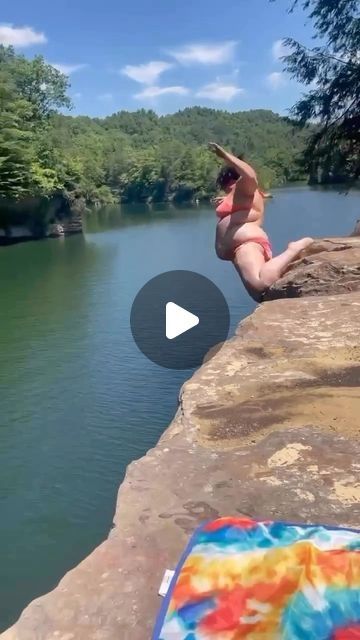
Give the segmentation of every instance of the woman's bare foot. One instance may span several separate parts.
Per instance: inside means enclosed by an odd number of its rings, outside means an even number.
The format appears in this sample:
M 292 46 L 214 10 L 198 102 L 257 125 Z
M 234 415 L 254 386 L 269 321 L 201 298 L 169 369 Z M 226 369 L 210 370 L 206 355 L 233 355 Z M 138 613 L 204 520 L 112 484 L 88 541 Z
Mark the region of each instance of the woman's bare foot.
M 305 237 L 305 238 L 292 242 L 289 243 L 288 248 L 294 255 L 294 257 L 298 255 L 298 254 L 309 246 L 314 242 L 314 239 L 310 237 Z

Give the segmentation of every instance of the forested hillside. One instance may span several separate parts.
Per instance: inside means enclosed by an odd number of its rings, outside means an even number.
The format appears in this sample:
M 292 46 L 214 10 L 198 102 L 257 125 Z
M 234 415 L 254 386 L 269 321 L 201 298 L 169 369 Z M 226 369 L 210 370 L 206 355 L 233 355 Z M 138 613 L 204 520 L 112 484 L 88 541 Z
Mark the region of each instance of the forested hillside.
M 0 47 L 0 197 L 9 200 L 20 200 L 30 196 L 50 196 L 57 191 L 84 198 L 87 204 L 145 201 L 161 201 L 171 199 L 177 201 L 207 198 L 214 193 L 217 162 L 207 149 L 207 142 L 213 140 L 245 156 L 257 168 L 262 186 L 266 188 L 305 177 L 299 164 L 307 133 L 293 126 L 289 121 L 269 111 L 261 110 L 232 113 L 197 107 L 189 108 L 175 114 L 159 117 L 154 111 L 120 112 L 104 119 L 92 119 L 84 116 L 72 117 L 58 113 L 69 106 L 67 78 L 39 57 L 30 61 L 10 48 Z
M 158 117 L 153 111 L 120 112 L 100 121 L 82 117 L 75 118 L 59 116 L 54 118 L 49 143 L 52 148 L 56 148 L 65 162 L 70 180 L 66 187 L 70 189 L 78 188 L 88 201 L 113 198 L 128 201 L 148 200 L 159 201 L 168 199 L 187 200 L 194 198 L 207 198 L 214 193 L 218 164 L 208 150 L 206 144 L 209 140 L 216 140 L 235 151 L 244 153 L 257 167 L 262 183 L 266 187 L 302 177 L 298 162 L 303 148 L 304 134 L 296 130 L 283 119 L 269 111 L 256 111 L 231 113 L 195 107 L 172 115 Z

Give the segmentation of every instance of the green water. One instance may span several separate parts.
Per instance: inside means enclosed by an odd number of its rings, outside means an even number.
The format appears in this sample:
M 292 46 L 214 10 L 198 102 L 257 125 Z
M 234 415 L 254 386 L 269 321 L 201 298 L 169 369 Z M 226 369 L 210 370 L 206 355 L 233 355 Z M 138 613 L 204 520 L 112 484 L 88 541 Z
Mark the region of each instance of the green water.
M 222 290 L 230 306 L 233 327 L 254 308 L 230 264 L 217 260 L 213 252 L 214 216 L 209 208 L 173 209 L 164 206 L 152 210 L 142 207 L 95 212 L 87 219 L 85 236 L 26 243 L 0 249 L 1 298 L 0 319 L 0 514 L 0 628 L 4 629 L 15 620 L 29 601 L 54 587 L 65 572 L 75 565 L 105 538 L 111 526 L 117 491 L 127 464 L 153 446 L 175 412 L 179 387 L 190 373 L 162 369 L 144 359 L 133 343 L 129 327 L 129 313 L 132 301 L 140 287 L 152 276 L 170 269 L 191 269 L 210 277 Z M 267 226 L 278 252 L 288 240 L 304 235 L 324 235 L 349 234 L 360 211 L 360 192 L 344 197 L 335 192 L 298 188 L 279 191 L 268 205 Z

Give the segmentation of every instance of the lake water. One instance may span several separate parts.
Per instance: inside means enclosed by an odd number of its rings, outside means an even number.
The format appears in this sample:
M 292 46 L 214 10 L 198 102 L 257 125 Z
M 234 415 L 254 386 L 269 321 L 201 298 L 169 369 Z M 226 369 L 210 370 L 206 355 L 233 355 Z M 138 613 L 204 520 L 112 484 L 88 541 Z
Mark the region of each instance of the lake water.
M 221 288 L 230 306 L 233 329 L 254 307 L 231 265 L 217 260 L 213 250 L 215 219 L 210 207 L 182 208 L 139 206 L 93 213 L 88 218 L 84 237 L 33 242 L 0 249 L 1 298 L 0 319 L 0 550 L 0 628 L 4 629 L 14 621 L 29 601 L 54 587 L 66 571 L 75 565 L 106 537 L 111 526 L 117 492 L 128 463 L 141 456 L 154 445 L 173 417 L 181 384 L 192 373 L 163 369 L 146 360 L 133 344 L 129 327 L 129 314 L 133 298 L 145 282 L 156 274 L 173 269 L 194 270 L 208 277 Z M 280 251 L 289 240 L 305 235 L 348 235 L 360 213 L 360 192 L 344 196 L 335 192 L 296 187 L 277 191 L 268 206 L 266 227 L 272 237 L 275 250 Z

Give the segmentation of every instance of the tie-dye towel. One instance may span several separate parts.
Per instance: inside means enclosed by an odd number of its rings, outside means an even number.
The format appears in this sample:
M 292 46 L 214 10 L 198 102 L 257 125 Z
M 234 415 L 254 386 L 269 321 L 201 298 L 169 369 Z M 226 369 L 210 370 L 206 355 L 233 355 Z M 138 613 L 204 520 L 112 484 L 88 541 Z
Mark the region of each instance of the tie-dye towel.
M 245 518 L 221 518 L 205 525 L 196 531 L 179 563 L 156 625 L 152 640 L 360 640 L 360 531 L 321 526 L 296 525 L 274 522 L 258 522 Z

